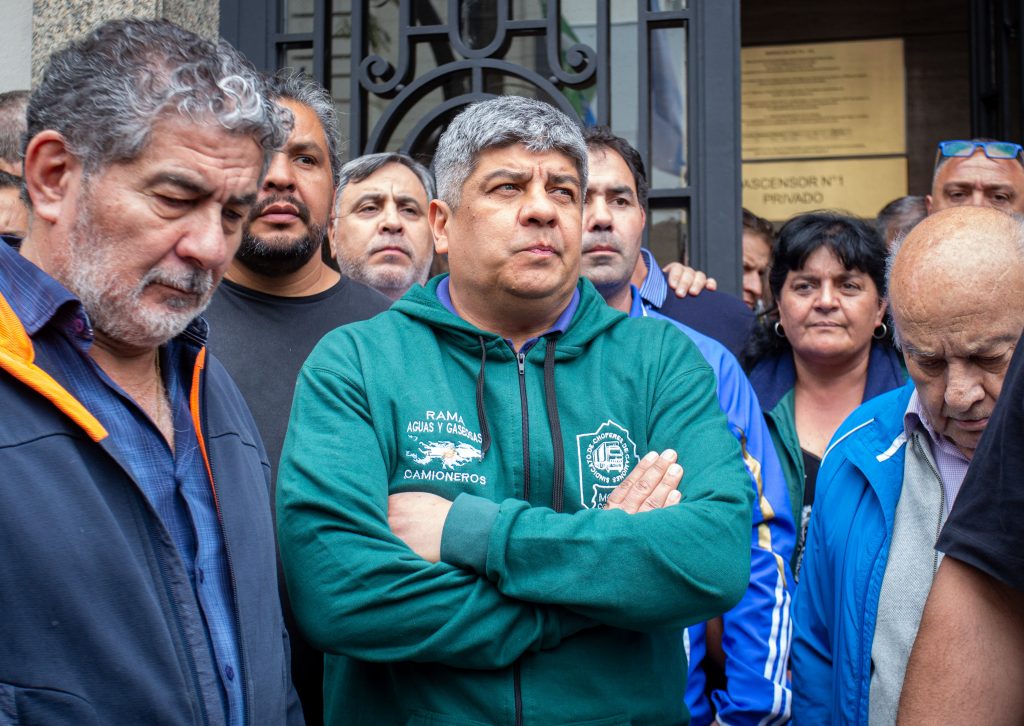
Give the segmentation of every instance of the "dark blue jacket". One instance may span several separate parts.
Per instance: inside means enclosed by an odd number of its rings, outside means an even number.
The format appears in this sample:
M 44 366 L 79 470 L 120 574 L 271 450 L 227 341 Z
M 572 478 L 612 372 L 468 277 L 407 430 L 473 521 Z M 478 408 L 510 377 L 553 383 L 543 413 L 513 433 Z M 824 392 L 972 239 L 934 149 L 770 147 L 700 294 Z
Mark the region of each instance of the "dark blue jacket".
M 735 356 L 740 356 L 750 336 L 755 320 L 754 313 L 738 298 L 727 293 L 704 289 L 699 295 L 680 298 L 670 291 L 666 296 L 662 305 L 654 307 L 658 312 L 665 316 L 682 323 L 721 343 Z
M 739 298 L 726 293 L 706 289 L 696 296 L 677 297 L 669 287 L 667 280 L 650 250 L 642 247 L 641 256 L 648 271 L 638 291 L 646 304 L 655 311 L 721 343 L 735 356 L 739 358 L 751 334 L 755 321 L 755 315 Z
M 215 667 L 189 576 L 170 535 L 117 454 L 100 422 L 33 361 L 32 342 L 5 299 L 0 295 L 0 568 L 0 723 L 41 724 L 223 724 L 224 710 Z M 246 405 L 222 366 L 207 355 L 193 327 L 180 338 L 197 352 L 190 402 L 212 477 L 223 528 L 238 621 L 248 724 L 302 723 L 302 717 L 289 680 L 287 639 L 279 606 L 266 455 Z

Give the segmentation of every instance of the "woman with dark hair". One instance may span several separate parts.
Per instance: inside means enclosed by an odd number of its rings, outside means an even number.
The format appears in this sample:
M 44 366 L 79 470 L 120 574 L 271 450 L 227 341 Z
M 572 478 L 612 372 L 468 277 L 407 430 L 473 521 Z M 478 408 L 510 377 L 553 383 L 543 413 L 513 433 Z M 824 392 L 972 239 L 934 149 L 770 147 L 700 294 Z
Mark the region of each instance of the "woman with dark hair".
M 761 334 L 749 359 L 753 362 L 750 378 L 765 413 L 788 484 L 798 540 L 791 568 L 797 577 L 810 510 L 813 503 L 818 466 L 832 436 L 844 419 L 864 401 L 903 384 L 906 375 L 889 339 L 885 318 L 885 283 L 886 245 L 873 226 L 859 219 L 824 210 L 794 217 L 780 229 L 768 281 L 776 306 L 777 320 Z

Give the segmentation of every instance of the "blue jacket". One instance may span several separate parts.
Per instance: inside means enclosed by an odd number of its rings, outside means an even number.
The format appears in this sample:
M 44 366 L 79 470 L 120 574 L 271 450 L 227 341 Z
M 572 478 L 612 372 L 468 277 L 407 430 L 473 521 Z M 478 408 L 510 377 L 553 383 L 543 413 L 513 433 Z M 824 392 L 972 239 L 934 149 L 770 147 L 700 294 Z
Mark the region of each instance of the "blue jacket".
M 706 625 L 702 623 L 686 629 L 689 663 L 686 700 L 694 726 L 712 723 L 716 713 L 723 724 L 783 723 L 790 717 L 791 697 L 787 676 L 791 624 L 789 620 L 791 575 L 789 570 L 795 539 L 786 482 L 756 395 L 735 357 L 719 342 L 642 305 L 640 296 L 634 291 L 630 317 L 647 316 L 669 320 L 691 339 L 716 373 L 718 401 L 734 435 L 740 441 L 755 494 L 751 543 L 751 573 L 748 589 L 740 603 L 722 616 L 723 626 L 722 646 L 726 657 L 727 690 L 714 690 L 710 703 L 705 692 Z
M 804 461 L 796 429 L 794 405 L 794 389 L 796 381 L 796 370 L 792 352 L 788 351 L 780 355 L 769 356 L 759 361 L 750 373 L 750 381 L 762 406 L 787 484 L 793 520 L 797 528 L 795 551 L 790 563 L 797 579 L 801 576 L 799 563 L 803 550 L 807 517 L 804 512 L 805 482 Z M 875 342 L 870 351 L 863 401 L 868 401 L 881 394 L 903 386 L 906 378 L 902 363 L 892 346 Z
M 822 462 L 801 578 L 794 600 L 794 640 L 792 652 L 794 724 L 867 724 L 871 668 L 871 652 L 880 592 L 886 567 L 896 508 L 902 488 L 905 452 L 904 415 L 913 390 L 913 383 L 870 400 L 854 411 L 837 432 Z
M 0 644 L 0 723 L 151 724 L 221 724 L 224 720 L 223 698 L 191 580 L 166 527 L 122 463 L 101 422 L 34 361 L 34 344 L 5 295 L 11 294 L 0 277 L 0 464 Z M 274 538 L 268 494 L 269 465 L 245 402 L 221 365 L 205 355 L 200 326 L 194 324 L 178 338 L 197 356 L 190 400 L 221 515 L 237 621 L 247 724 L 302 723 L 302 714 L 290 685 L 287 643 L 277 593 Z

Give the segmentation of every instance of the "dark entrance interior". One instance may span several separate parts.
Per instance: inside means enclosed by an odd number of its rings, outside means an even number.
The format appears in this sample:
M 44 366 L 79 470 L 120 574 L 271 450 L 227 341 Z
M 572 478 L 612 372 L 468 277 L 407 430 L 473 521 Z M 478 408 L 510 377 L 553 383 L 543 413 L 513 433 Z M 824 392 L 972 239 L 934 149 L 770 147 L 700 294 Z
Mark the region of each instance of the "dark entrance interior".
M 821 2 L 817 0 L 745 0 L 741 1 L 741 34 L 743 46 L 902 37 L 904 41 L 906 76 L 906 109 L 909 194 L 926 194 L 930 188 L 936 143 L 940 140 L 980 136 L 1020 142 L 1024 135 L 1021 125 L 1021 22 L 1023 2 L 1016 0 L 860 0 L 856 2 Z

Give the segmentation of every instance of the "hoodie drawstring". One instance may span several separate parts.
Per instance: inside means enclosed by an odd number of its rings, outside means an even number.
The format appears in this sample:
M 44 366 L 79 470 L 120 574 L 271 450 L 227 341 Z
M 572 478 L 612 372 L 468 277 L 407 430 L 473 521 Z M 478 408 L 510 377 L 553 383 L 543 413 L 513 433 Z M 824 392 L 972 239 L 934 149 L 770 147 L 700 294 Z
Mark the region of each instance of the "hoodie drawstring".
M 481 350 L 481 363 L 477 378 L 476 393 L 476 403 L 477 413 L 481 428 L 481 435 L 482 439 L 481 450 L 481 462 L 483 461 L 491 445 L 491 439 L 487 417 L 483 399 L 484 393 L 486 357 L 486 344 L 483 336 L 478 336 Z
M 557 336 L 553 335 L 547 337 L 544 365 L 544 384 L 545 406 L 550 430 L 553 456 L 552 508 L 558 513 L 564 510 L 564 501 L 565 459 L 555 384 L 555 357 Z M 481 461 L 483 461 L 491 445 L 491 437 L 484 402 L 485 371 L 486 363 L 486 343 L 483 336 L 478 336 L 481 350 L 481 359 L 476 388 L 476 402 L 477 414 L 481 429 Z
M 554 371 L 555 353 L 557 336 L 551 335 L 546 338 L 546 348 L 544 364 L 544 381 L 545 403 L 551 436 L 552 449 L 554 458 L 553 467 L 552 508 L 557 512 L 563 511 L 564 503 L 564 475 L 565 465 L 563 444 L 557 402 Z

